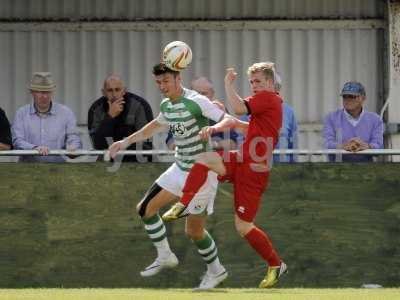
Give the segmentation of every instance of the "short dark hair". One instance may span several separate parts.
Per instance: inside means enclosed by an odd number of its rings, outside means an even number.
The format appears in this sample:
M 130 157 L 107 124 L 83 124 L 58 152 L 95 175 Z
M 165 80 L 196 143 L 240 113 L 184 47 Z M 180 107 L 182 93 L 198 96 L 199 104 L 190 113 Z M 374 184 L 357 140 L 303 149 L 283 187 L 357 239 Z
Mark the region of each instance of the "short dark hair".
M 170 73 L 174 75 L 175 76 L 179 74 L 179 71 L 176 71 L 171 69 L 167 67 L 165 63 L 157 63 L 153 68 L 153 72 L 152 70 L 153 75 L 157 76 L 160 75 L 167 73 Z

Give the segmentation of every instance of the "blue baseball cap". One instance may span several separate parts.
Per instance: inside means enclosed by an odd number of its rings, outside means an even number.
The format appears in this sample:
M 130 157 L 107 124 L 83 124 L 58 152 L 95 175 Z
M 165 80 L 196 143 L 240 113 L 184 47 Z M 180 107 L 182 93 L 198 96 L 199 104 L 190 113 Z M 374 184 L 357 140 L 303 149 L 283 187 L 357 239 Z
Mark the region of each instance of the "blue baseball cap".
M 361 96 L 359 95 L 364 96 L 366 95 L 364 86 L 360 83 L 355 81 L 350 81 L 352 82 L 346 82 L 343 87 L 341 92 L 340 96 L 348 95 Z

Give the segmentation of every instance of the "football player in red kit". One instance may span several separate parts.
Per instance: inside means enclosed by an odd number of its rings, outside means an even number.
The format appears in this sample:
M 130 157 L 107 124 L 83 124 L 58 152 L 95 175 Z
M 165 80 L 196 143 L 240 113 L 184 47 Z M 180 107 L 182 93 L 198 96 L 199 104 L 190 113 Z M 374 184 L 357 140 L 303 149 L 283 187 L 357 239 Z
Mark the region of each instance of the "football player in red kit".
M 238 232 L 250 245 L 268 264 L 267 273 L 259 285 L 260 288 L 270 288 L 278 282 L 280 276 L 287 271 L 287 267 L 277 254 L 268 235 L 254 224 L 254 219 L 259 208 L 262 195 L 268 184 L 269 173 L 272 165 L 272 152 L 279 138 L 279 131 L 282 125 L 282 100 L 275 90 L 275 68 L 272 62 L 259 62 L 249 67 L 248 72 L 252 95 L 244 100 L 237 94 L 234 84 L 237 75 L 232 68 L 227 69 L 225 80 L 225 88 L 228 100 L 237 115 L 250 114 L 250 123 L 243 122 L 233 118 L 218 123 L 213 126 L 204 128 L 201 133 L 202 138 L 206 139 L 212 134 L 230 128 L 235 128 L 243 131 L 246 135 L 241 151 L 217 152 L 208 152 L 200 154 L 190 172 L 183 189 L 183 195 L 180 201 L 164 214 L 163 219 L 167 221 L 175 220 L 185 215 L 185 210 L 191 200 L 207 179 L 208 171 L 215 171 L 219 176 L 220 181 L 230 181 L 234 186 L 235 225 Z

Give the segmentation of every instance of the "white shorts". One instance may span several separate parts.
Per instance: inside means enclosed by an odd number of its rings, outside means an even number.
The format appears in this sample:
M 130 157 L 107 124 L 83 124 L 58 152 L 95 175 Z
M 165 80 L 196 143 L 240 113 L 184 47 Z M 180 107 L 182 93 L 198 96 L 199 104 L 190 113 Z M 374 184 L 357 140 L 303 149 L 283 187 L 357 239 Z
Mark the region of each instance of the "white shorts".
M 207 209 L 207 214 L 212 214 L 213 212 L 214 200 L 216 195 L 218 184 L 217 175 L 214 171 L 209 171 L 206 183 L 203 185 L 199 191 L 191 201 L 188 208 L 189 213 L 195 215 L 200 214 Z M 159 186 L 180 198 L 183 195 L 182 190 L 185 184 L 187 177 L 189 173 L 182 170 L 174 163 L 155 181 Z

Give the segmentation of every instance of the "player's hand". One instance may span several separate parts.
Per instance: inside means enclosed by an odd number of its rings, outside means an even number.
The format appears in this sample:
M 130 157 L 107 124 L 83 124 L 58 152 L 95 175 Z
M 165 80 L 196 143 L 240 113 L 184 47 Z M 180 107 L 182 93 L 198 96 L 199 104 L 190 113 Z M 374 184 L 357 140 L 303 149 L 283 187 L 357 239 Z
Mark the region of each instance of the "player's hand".
M 46 156 L 49 154 L 49 150 L 51 150 L 46 146 L 38 146 L 33 149 L 36 150 L 40 153 L 38 154 Z
M 199 135 L 202 140 L 207 140 L 209 139 L 211 135 L 215 133 L 215 129 L 211 126 L 206 126 L 204 127 L 200 130 Z
M 234 68 L 227 68 L 226 71 L 225 80 L 224 78 L 225 85 L 232 85 L 235 80 L 237 76 L 237 73 L 236 73 Z
M 125 102 L 123 98 L 121 98 L 111 102 L 112 101 L 108 101 L 109 107 L 108 114 L 113 118 L 117 117 L 123 110 Z
M 114 159 L 119 151 L 125 150 L 127 147 L 126 142 L 123 140 L 115 142 L 108 148 L 110 157 Z

